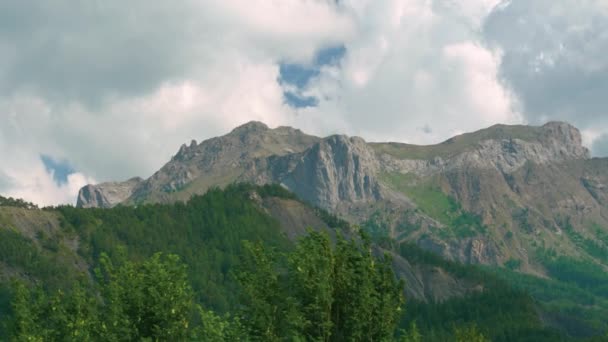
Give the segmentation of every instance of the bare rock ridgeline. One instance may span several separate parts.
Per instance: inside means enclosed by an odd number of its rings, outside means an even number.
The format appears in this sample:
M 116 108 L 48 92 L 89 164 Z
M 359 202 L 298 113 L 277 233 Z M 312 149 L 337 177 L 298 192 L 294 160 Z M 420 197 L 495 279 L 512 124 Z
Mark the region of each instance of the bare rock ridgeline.
M 188 190 L 191 194 L 202 193 L 212 186 L 222 186 L 235 181 L 251 181 L 257 183 L 280 183 L 306 200 L 323 208 L 332 209 L 341 201 L 357 202 L 378 200 L 382 197 L 380 185 L 376 176 L 381 172 L 413 173 L 422 176 L 464 168 L 496 169 L 502 172 L 514 172 L 530 161 L 541 164 L 589 158 L 589 152 L 582 144 L 580 131 L 567 123 L 552 122 L 540 127 L 514 126 L 496 126 L 477 132 L 453 138 L 441 144 L 416 148 L 425 149 L 422 159 L 419 154 L 410 158 L 406 153 L 402 156 L 387 153 L 377 144 L 368 144 L 362 138 L 339 135 L 322 138 L 307 135 L 297 129 L 286 127 L 271 129 L 261 122 L 251 122 L 235 129 L 225 136 L 210 139 L 198 144 L 193 140 L 190 145 L 182 145 L 176 155 L 164 166 L 147 180 L 133 179 L 126 182 L 114 182 L 85 186 L 78 195 L 78 207 L 110 207 L 122 202 L 169 201 L 173 199 L 168 194 L 180 191 L 196 184 Z M 442 149 L 455 151 L 448 154 L 442 153 Z M 394 144 L 398 150 L 401 144 Z M 465 144 L 461 140 L 471 140 Z

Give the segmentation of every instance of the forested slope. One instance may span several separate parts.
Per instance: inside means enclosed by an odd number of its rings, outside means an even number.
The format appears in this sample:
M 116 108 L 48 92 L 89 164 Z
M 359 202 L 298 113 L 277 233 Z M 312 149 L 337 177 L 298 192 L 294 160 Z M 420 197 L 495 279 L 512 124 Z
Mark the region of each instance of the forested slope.
M 2 321 L 8 323 L 15 314 L 8 305 L 16 297 L 10 279 L 19 279 L 30 288 L 38 287 L 52 296 L 58 289 L 70 294 L 76 283 L 86 291 L 99 291 L 100 282 L 95 270 L 102 268 L 101 259 L 116 265 L 137 265 L 147 262 L 158 252 L 178 256 L 185 266 L 187 283 L 192 289 L 193 302 L 220 315 L 227 313 L 238 315 L 247 299 L 238 275 L 248 272 L 253 277 L 274 277 L 278 275 L 259 273 L 259 267 L 252 267 L 251 249 L 246 248 L 246 241 L 280 257 L 271 270 L 286 270 L 290 266 L 282 262 L 299 255 L 303 262 L 308 254 L 306 249 L 295 249 L 294 241 L 306 235 L 306 225 L 316 225 L 334 244 L 339 235 L 363 243 L 359 236 L 359 229 L 322 210 L 313 208 L 297 200 L 294 195 L 277 186 L 256 187 L 240 183 L 222 190 L 214 189 L 185 203 L 143 205 L 136 207 L 117 206 L 111 209 L 80 209 L 67 206 L 47 209 L 0 207 L 0 265 L 2 272 L 0 298 Z M 392 255 L 395 274 L 407 273 L 398 267 L 405 265 L 415 277 L 405 281 L 405 302 L 400 315 L 401 327 L 408 329 L 414 321 L 425 340 L 440 341 L 454 338 L 456 327 L 463 331 L 480 332 L 497 341 L 521 340 L 526 336 L 533 336 L 535 341 L 568 340 L 567 329 L 557 330 L 546 326 L 543 307 L 520 288 L 515 289 L 486 270 L 446 261 L 415 246 L 381 239 L 375 242 L 376 258 L 382 259 L 382 253 Z M 415 299 L 408 291 L 408 287 L 427 288 L 441 280 L 450 286 L 457 284 L 464 288 L 435 303 L 432 296 Z M 584 331 L 582 335 L 599 333 L 600 326 Z M 550 325 L 560 326 L 553 320 Z

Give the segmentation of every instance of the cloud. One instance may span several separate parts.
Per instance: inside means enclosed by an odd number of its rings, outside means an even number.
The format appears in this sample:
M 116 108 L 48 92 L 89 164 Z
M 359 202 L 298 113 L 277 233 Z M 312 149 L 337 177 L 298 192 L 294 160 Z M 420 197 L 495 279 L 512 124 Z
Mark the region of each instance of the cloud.
M 599 156 L 608 156 L 608 134 L 603 134 L 594 139 L 592 144 L 591 147 L 592 153 Z
M 149 95 L 119 99 L 97 111 L 79 103 L 57 104 L 35 97 L 21 96 L 10 98 L 4 108 L 0 105 L 0 112 L 8 113 L 8 125 L 3 125 L 4 131 L 2 136 L 5 140 L 18 142 L 29 154 L 44 154 L 59 159 L 69 159 L 74 169 L 101 180 L 120 179 L 135 175 L 148 176 L 170 158 L 184 141 L 225 133 L 235 126 L 249 120 L 259 120 L 267 122 L 280 123 L 284 115 L 284 107 L 281 90 L 277 82 L 278 68 L 275 64 L 260 65 L 247 63 L 243 61 L 227 61 L 222 65 L 217 65 L 217 74 L 195 81 L 166 82 Z M 232 71 L 231 78 L 219 70 Z
M 608 61 L 605 57 L 608 52 L 608 12 L 605 1 L 591 0 L 566 0 L 562 1 L 540 0 L 536 1 L 512 0 L 499 7 L 487 18 L 483 30 L 485 41 L 503 50 L 503 57 L 500 66 L 500 75 L 504 82 L 519 98 L 526 118 L 530 122 L 539 123 L 549 120 L 567 120 L 583 129 L 601 127 L 604 132 L 608 131 L 608 114 L 605 97 L 608 92 Z
M 24 0 L 20 1 L 3 1 L 0 5 L 0 21 L 3 27 L 1 40 L 11 53 L 7 59 L 3 59 L 0 67 L 3 71 L 0 86 L 4 93 L 22 91 L 38 94 L 56 101 L 68 101 L 76 99 L 82 102 L 98 104 L 107 95 L 126 96 L 148 92 L 167 77 L 183 76 L 187 73 L 185 59 L 194 57 L 182 52 L 178 45 L 188 33 L 187 29 L 190 16 L 184 17 L 184 26 L 175 20 L 162 20 L 168 18 L 180 16 L 185 8 L 165 5 L 145 6 L 142 1 L 133 1 L 133 6 L 126 7 L 115 1 L 73 3 L 65 0 L 41 3 L 36 1 Z M 164 21 L 163 25 L 145 25 L 144 21 Z
M 320 122 L 332 118 L 323 133 L 336 129 L 353 134 L 358 134 L 373 140 L 391 140 L 433 144 L 458 132 L 472 130 L 496 123 L 518 123 L 524 121 L 518 110 L 517 101 L 499 79 L 499 68 L 502 55 L 500 49 L 491 49 L 483 45 L 478 29 L 482 20 L 491 11 L 492 3 L 487 1 L 470 1 L 436 2 L 420 0 L 407 2 L 397 1 L 368 1 L 346 2 L 353 5 L 349 8 L 359 30 L 355 39 L 345 42 L 346 53 L 339 66 L 323 68 L 318 76 L 311 81 L 304 94 L 320 99 L 317 107 L 300 110 L 299 126 L 312 126 L 309 122 Z
M 280 2 L 224 0 L 166 2 L 130 1 L 127 7 L 124 2 L 115 0 L 74 3 L 66 0 L 41 3 L 33 0 L 11 0 L 0 3 L 0 44 L 3 48 L 3 58 L 0 62 L 0 89 L 5 93 L 27 91 L 58 102 L 73 101 L 99 106 L 109 98 L 137 96 L 150 93 L 167 81 L 191 78 L 196 71 L 206 73 L 213 64 L 230 53 L 238 53 L 252 60 L 261 62 L 278 56 L 300 61 L 311 58 L 319 45 L 330 44 L 349 34 L 349 23 L 327 3 L 322 1 L 285 0 Z M 310 24 L 313 17 L 315 25 Z
M 70 171 L 67 175 L 61 173 L 66 170 L 59 164 L 56 168 L 52 169 L 40 158 L 29 152 L 27 147 L 22 148 L 0 144 L 0 151 L 3 161 L 0 173 L 0 193 L 4 196 L 22 198 L 43 206 L 68 203 L 75 204 L 76 200 L 75 195 L 79 188 L 89 183 L 95 183 L 95 179 L 86 176 L 80 173 Z
M 600 146 L 602 134 L 608 134 L 608 117 L 602 112 L 601 95 L 606 91 L 606 5 L 601 1 L 566 1 L 430 0 L 249 0 L 188 0 L 177 2 L 130 1 L 128 5 L 118 0 L 78 2 L 63 0 L 42 3 L 31 0 L 0 1 L 0 191 L 43 203 L 74 202 L 77 187 L 85 182 L 128 179 L 133 176 L 148 177 L 172 156 L 183 142 L 224 134 L 245 121 L 260 120 L 272 126 L 291 125 L 315 134 L 347 133 L 373 140 L 390 140 L 432 144 L 456 134 L 498 123 L 537 123 L 551 119 L 568 119 L 594 134 L 587 134 L 589 145 Z M 55 161 L 69 161 L 69 173 L 42 163 L 41 154 Z
M 12 178 L 14 182 L 9 189 L 2 193 L 6 196 L 25 199 L 42 206 L 46 206 L 64 204 L 76 204 L 76 199 L 74 195 L 83 186 L 90 183 L 95 183 L 94 179 L 89 178 L 79 173 L 74 173 L 67 176 L 65 183 L 59 184 L 54 180 L 53 172 L 49 173 L 43 168 L 37 165 L 33 167 L 30 165 L 27 170 L 22 169 Z
M 342 45 L 325 48 L 319 50 L 310 64 L 286 63 L 280 63 L 279 67 L 279 83 L 283 86 L 284 90 L 283 95 L 286 103 L 292 107 L 297 108 L 314 107 L 318 105 L 318 99 L 313 96 L 305 96 L 302 93 L 314 77 L 318 77 L 322 68 L 330 66 L 334 66 L 338 65 L 346 53 L 346 48 Z
M 280 61 L 309 63 L 319 49 L 334 45 L 351 33 L 350 23 L 330 2 L 289 0 L 280 2 L 254 1 L 245 3 L 237 0 L 184 1 L 177 3 L 153 3 L 137 0 L 125 4 L 115 0 L 74 4 L 64 0 L 41 4 L 33 0 L 0 2 L 0 120 L 0 146 L 12 153 L 2 153 L 0 169 L 4 193 L 21 194 L 47 203 L 49 199 L 34 195 L 36 186 L 62 201 L 67 198 L 52 189 L 54 173 L 46 169 L 38 156 L 45 155 L 55 160 L 68 160 L 75 171 L 72 182 L 63 186 L 61 190 L 76 192 L 68 186 L 81 179 L 118 180 L 137 175 L 146 177 L 165 163 L 185 140 L 206 138 L 223 133 L 249 120 L 260 120 L 273 124 L 285 124 L 292 113 L 284 102 L 283 91 L 278 82 Z M 15 158 L 17 149 L 24 158 L 18 162 Z

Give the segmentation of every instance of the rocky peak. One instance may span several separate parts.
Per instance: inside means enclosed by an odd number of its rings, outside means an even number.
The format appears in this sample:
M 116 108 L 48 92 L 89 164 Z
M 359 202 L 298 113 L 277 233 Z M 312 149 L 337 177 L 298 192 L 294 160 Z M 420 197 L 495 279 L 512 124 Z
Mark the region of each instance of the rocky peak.
M 233 129 L 229 135 L 239 135 L 255 133 L 261 133 L 270 130 L 270 128 L 265 124 L 261 122 L 257 121 L 251 121 L 249 122 L 244 124 Z
M 77 207 L 86 208 L 96 207 L 99 208 L 110 208 L 124 201 L 132 195 L 135 190 L 143 181 L 143 179 L 139 177 L 135 177 L 123 182 L 108 182 L 95 185 L 87 185 L 80 189 L 77 200 Z
M 280 126 L 274 129 L 278 133 L 287 135 L 288 134 L 302 134 L 302 131 L 299 129 L 288 126 Z
M 137 188 L 129 200 L 132 204 L 144 201 L 167 201 L 171 194 L 178 192 L 188 187 L 188 194 L 203 193 L 211 186 L 223 186 L 237 180 L 247 170 L 247 166 L 254 160 L 271 156 L 283 156 L 289 154 L 302 152 L 317 142 L 319 138 L 307 135 L 299 130 L 287 127 L 272 129 L 260 122 L 253 121 L 236 128 L 226 135 L 206 140 L 199 144 L 193 141 L 189 145 L 183 144 L 175 156 L 159 170 Z M 193 187 L 189 187 L 194 180 L 198 183 Z
M 588 149 L 582 145 L 582 137 L 579 129 L 565 122 L 550 122 L 542 126 L 542 132 L 541 143 L 556 152 L 556 154 L 563 156 L 564 159 L 586 159 L 590 158 L 590 153 Z
M 190 144 L 189 146 L 185 144 L 182 144 L 176 155 L 172 158 L 172 161 L 177 160 L 184 160 L 192 157 L 196 152 L 198 145 L 197 146 L 197 141 L 193 139 Z

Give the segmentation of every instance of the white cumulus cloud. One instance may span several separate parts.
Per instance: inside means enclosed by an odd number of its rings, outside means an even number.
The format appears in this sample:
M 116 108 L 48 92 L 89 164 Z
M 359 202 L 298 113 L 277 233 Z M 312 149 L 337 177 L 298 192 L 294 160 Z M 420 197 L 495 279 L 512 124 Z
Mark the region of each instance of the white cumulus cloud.
M 348 133 L 372 140 L 390 140 L 432 144 L 458 133 L 477 129 L 496 123 L 539 123 L 544 120 L 566 119 L 584 128 L 587 141 L 599 152 L 608 132 L 604 100 L 606 89 L 607 8 L 604 1 L 448 0 L 251 0 L 188 0 L 176 2 L 124 1 L 113 0 L 80 2 L 67 1 L 8 0 L 0 2 L 0 194 L 19 196 L 41 204 L 74 203 L 78 187 L 87 182 L 120 180 L 136 176 L 148 177 L 166 162 L 182 143 L 223 134 L 245 121 L 260 120 L 272 126 L 291 125 L 316 134 Z M 281 81 L 280 63 L 294 63 L 320 68 L 303 88 Z M 60 186 L 40 159 L 42 155 L 68 161 L 75 172 Z M 314 66 L 314 56 L 322 49 L 343 45 L 345 54 L 338 63 Z M 318 106 L 296 109 L 285 103 L 284 91 L 317 98 Z

